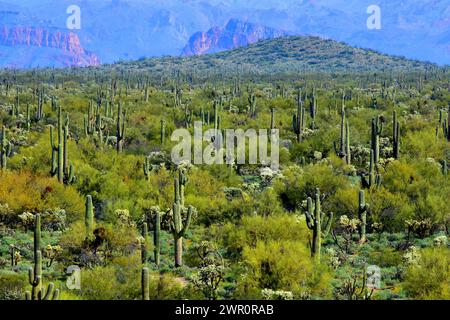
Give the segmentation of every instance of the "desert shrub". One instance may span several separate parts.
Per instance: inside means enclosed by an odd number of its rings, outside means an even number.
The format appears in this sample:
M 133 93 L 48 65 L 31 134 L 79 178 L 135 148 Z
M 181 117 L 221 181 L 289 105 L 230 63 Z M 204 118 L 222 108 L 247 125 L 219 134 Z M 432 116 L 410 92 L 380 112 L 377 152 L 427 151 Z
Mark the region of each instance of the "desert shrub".
M 317 188 L 321 189 L 322 199 L 327 198 L 335 194 L 339 189 L 348 187 L 350 184 L 349 180 L 335 172 L 332 167 L 325 163 L 314 165 L 309 165 L 302 168 L 295 166 L 289 167 L 282 172 L 283 176 L 275 180 L 273 184 L 276 191 L 278 193 L 284 207 L 290 210 L 296 209 L 309 196 L 313 198 Z M 324 200 L 322 206 L 325 212 L 329 212 L 333 207 L 333 203 Z
M 28 281 L 27 277 L 25 273 L 19 274 L 14 272 L 6 271 L 2 271 L 0 274 L 0 300 L 24 300 L 25 289 L 27 291 Z
M 258 241 L 255 247 L 248 246 L 244 247 L 242 256 L 244 265 L 248 268 L 244 276 L 238 280 L 239 289 L 237 294 L 247 298 L 262 298 L 262 290 L 265 289 L 291 291 L 297 299 L 305 299 L 317 296 L 324 298 L 328 295 L 328 283 L 329 275 L 319 266 L 314 262 L 306 245 L 299 241 L 271 240 L 267 242 Z
M 44 213 L 57 208 L 64 210 L 66 216 L 67 222 L 72 222 L 80 218 L 84 210 L 84 200 L 73 187 L 60 184 L 55 178 L 44 177 L 25 172 L 11 172 L 7 171 L 2 173 L 2 182 L 0 185 L 0 200 L 3 206 L 8 205 L 9 210 L 5 216 L 2 209 L 0 212 L 0 220 L 7 223 L 18 223 L 18 215 L 24 212 L 39 213 Z
M 446 300 L 450 299 L 450 250 L 447 248 L 430 248 L 421 250 L 418 262 L 410 265 L 406 272 L 403 286 L 410 298 L 424 300 Z
M 81 289 L 79 293 L 79 296 L 87 300 L 129 300 L 138 299 L 141 293 L 140 278 L 140 265 L 139 257 L 122 257 L 114 260 L 114 264 L 103 267 L 104 266 L 98 266 L 91 269 L 81 269 Z
M 309 232 L 304 221 L 298 220 L 296 216 L 284 214 L 265 216 L 244 216 L 238 224 L 238 227 L 230 223 L 221 228 L 216 231 L 223 237 L 223 242 L 228 254 L 233 257 L 238 257 L 245 247 L 255 247 L 259 241 L 294 241 L 298 241 L 306 244 L 308 240 Z

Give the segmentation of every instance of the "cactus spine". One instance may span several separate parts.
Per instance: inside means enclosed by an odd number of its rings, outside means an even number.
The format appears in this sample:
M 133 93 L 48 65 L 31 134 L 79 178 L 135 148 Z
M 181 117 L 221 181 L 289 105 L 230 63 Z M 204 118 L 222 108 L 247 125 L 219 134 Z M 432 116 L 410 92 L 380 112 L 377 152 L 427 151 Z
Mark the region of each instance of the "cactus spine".
M 312 198 L 310 197 L 307 198 L 307 209 L 305 213 L 307 226 L 309 229 L 313 231 L 311 246 L 311 255 L 320 261 L 320 257 L 321 241 L 322 237 L 327 236 L 331 228 L 333 217 L 333 213 L 330 213 L 327 221 L 322 227 L 322 221 L 324 218 L 324 213 L 321 209 L 320 190 L 317 188 L 316 190 L 314 204 Z
M 364 190 L 360 190 L 359 193 L 358 217 L 360 221 L 359 230 L 360 242 L 362 243 L 366 241 L 366 232 L 367 218 L 367 214 L 369 206 L 365 202 L 365 195 Z

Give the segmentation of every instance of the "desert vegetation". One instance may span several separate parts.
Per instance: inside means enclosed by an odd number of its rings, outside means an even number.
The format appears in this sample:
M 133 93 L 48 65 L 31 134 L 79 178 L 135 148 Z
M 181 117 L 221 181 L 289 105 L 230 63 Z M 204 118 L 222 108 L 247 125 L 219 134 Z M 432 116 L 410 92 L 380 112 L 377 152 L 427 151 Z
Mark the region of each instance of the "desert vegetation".
M 208 69 L 186 67 L 184 59 L 166 59 L 172 66 L 166 69 L 159 59 L 82 69 L 14 71 L 0 70 L 1 167 L 0 172 L 0 300 L 219 299 L 333 299 L 344 300 L 393 299 L 450 299 L 449 205 L 450 181 L 448 174 L 450 155 L 450 93 L 448 70 L 424 64 L 412 71 L 372 72 L 334 73 L 330 64 L 320 73 L 306 73 L 291 67 L 289 72 L 270 74 L 267 63 L 262 75 L 230 68 L 221 75 L 208 75 Z M 171 162 L 170 152 L 177 141 L 171 141 L 171 133 L 178 128 L 193 130 L 193 121 L 201 121 L 203 128 L 278 129 L 280 134 L 280 168 L 276 172 L 266 165 L 197 165 Z M 79 268 L 80 286 L 75 288 L 66 284 L 74 277 L 66 272 L 71 265 Z M 370 265 L 379 267 L 380 284 L 371 283 Z M 212 59 L 222 59 L 222 55 L 201 59 L 203 65 Z M 240 48 L 231 57 L 239 56 Z

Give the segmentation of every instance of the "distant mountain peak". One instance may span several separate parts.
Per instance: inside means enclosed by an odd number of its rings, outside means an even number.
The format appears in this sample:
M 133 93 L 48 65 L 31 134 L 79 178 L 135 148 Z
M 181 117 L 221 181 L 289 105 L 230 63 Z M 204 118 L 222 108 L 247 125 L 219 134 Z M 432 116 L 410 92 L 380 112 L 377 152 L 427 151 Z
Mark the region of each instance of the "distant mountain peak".
M 203 54 L 214 53 L 246 46 L 262 40 L 272 39 L 288 35 L 287 32 L 268 27 L 258 24 L 247 22 L 234 18 L 229 20 L 224 28 L 216 26 L 211 28 L 205 32 L 197 32 L 191 36 L 187 44 L 182 51 L 182 56 L 203 55 Z
M 36 66 L 34 59 L 40 60 L 45 59 L 52 62 L 54 66 L 77 66 L 81 67 L 90 66 L 95 66 L 100 64 L 99 58 L 94 54 L 85 50 L 81 44 L 79 37 L 76 33 L 55 28 L 49 28 L 22 26 L 10 26 L 4 25 L 0 27 L 0 46 L 23 52 L 29 52 L 24 55 L 30 58 L 17 60 L 5 63 L 4 66 L 21 68 L 26 67 Z M 35 58 L 36 50 L 40 50 Z M 45 51 L 40 49 L 46 49 Z

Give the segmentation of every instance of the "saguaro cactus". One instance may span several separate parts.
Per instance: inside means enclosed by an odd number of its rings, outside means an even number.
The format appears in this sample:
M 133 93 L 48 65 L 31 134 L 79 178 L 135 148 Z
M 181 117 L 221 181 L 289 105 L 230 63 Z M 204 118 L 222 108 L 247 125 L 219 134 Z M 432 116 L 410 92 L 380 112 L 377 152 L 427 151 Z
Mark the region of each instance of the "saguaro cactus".
M 94 209 L 93 205 L 92 196 L 87 194 L 86 198 L 85 209 L 85 232 L 86 240 L 90 240 L 93 238 L 94 222 Z
M 68 160 L 68 146 L 69 124 L 69 120 L 67 115 L 63 129 L 62 112 L 60 105 L 58 108 L 58 135 L 57 139 L 58 141 L 57 146 L 54 141 L 53 127 L 50 127 L 50 138 L 52 154 L 52 162 L 51 175 L 57 175 L 58 181 L 61 183 L 69 184 L 75 182 L 74 169 L 72 163 L 69 167 Z
M 297 99 L 297 114 L 293 114 L 293 128 L 294 132 L 297 136 L 297 141 L 300 142 L 302 141 L 302 135 L 304 127 L 305 119 L 305 110 L 303 106 L 303 102 L 301 100 L 301 92 L 299 91 Z
M 315 94 L 315 90 L 313 90 L 313 92 L 310 98 L 310 108 L 311 124 L 310 126 L 312 130 L 316 129 L 315 121 L 317 112 L 317 100 Z
M 351 165 L 351 157 L 350 140 L 350 129 L 348 121 L 346 123 L 346 159 L 346 163 L 349 165 Z
M 178 267 L 182 266 L 183 239 L 190 225 L 193 212 L 193 207 L 189 205 L 187 212 L 187 216 L 183 222 L 182 211 L 185 209 L 182 204 L 182 198 L 185 199 L 180 193 L 184 193 L 184 188 L 180 184 L 179 178 L 177 176 L 174 180 L 174 187 L 175 197 L 173 205 L 172 214 L 172 218 L 170 222 L 170 226 L 171 232 L 173 236 L 175 245 L 174 251 L 175 257 L 175 266 Z
M 448 113 L 447 126 L 447 130 L 446 134 L 447 134 L 446 136 L 448 141 L 450 142 L 450 103 L 449 101 L 448 109 Z
M 122 106 L 120 102 L 119 102 L 118 106 L 118 110 L 116 128 L 116 139 L 117 139 L 116 143 L 116 147 L 117 153 L 122 153 L 123 149 L 125 134 L 125 133 L 126 111 L 122 109 Z
M 256 117 L 256 108 L 257 110 L 256 101 L 256 97 L 254 93 L 250 93 L 248 98 L 249 106 L 249 112 L 251 117 L 254 118 Z
M 369 169 L 368 178 L 367 175 L 362 175 L 362 179 L 361 181 L 364 188 L 371 188 L 374 186 L 379 187 L 381 184 L 381 176 L 378 172 L 377 174 L 376 164 L 374 160 L 374 152 L 372 149 L 370 152 L 370 158 Z
M 160 238 L 161 218 L 162 212 L 160 212 L 159 207 L 154 207 L 152 211 L 154 219 L 153 224 L 153 234 L 154 254 L 154 260 L 156 265 L 159 266 L 160 262 L 160 252 L 161 242 Z
M 41 240 L 41 219 L 40 214 L 36 214 L 35 219 L 34 242 L 34 267 L 30 267 L 28 271 L 29 282 L 32 287 L 32 290 L 25 293 L 26 300 L 57 300 L 59 296 L 59 289 L 54 290 L 54 284 L 49 282 L 47 290 L 42 289 L 42 263 Z
M 160 142 L 161 146 L 164 146 L 165 138 L 165 126 L 166 128 L 165 120 L 163 119 L 161 119 L 160 124 Z
M 322 222 L 324 218 L 324 213 L 321 209 L 320 191 L 317 187 L 316 191 L 314 203 L 311 197 L 307 197 L 307 209 L 305 213 L 307 226 L 309 229 L 313 231 L 311 246 L 311 255 L 316 258 L 320 261 L 320 257 L 321 241 L 322 237 L 327 236 L 330 230 L 333 219 L 333 213 L 330 213 L 327 221 L 322 227 Z
M 337 147 L 335 142 L 334 147 L 336 153 L 340 158 L 344 158 L 347 164 L 350 165 L 351 163 L 350 140 L 350 132 L 348 120 L 346 118 L 345 108 L 344 104 L 342 104 L 341 113 L 340 135 L 340 139 L 339 150 Z
M 271 130 L 275 129 L 275 109 L 273 106 L 271 109 L 271 117 L 270 126 Z
M 144 222 L 142 226 L 142 234 L 143 239 L 141 243 L 141 260 L 144 265 L 147 261 L 147 249 L 148 231 L 148 226 L 146 222 Z
M 144 161 L 143 168 L 144 175 L 147 181 L 151 180 L 150 179 L 150 174 L 153 169 L 153 168 L 150 162 L 150 158 L 149 157 L 145 157 Z
M 365 202 L 365 195 L 364 190 L 360 190 L 359 193 L 358 217 L 360 221 L 359 230 L 360 242 L 362 243 L 366 241 L 366 235 L 367 215 L 369 206 Z
M 7 159 L 11 153 L 11 143 L 7 140 L 6 131 L 6 127 L 2 125 L 2 132 L 0 150 L 0 159 L 1 157 L 0 164 L 0 168 L 2 169 L 6 169 L 7 167 Z
M 399 159 L 399 147 L 400 129 L 400 125 L 398 121 L 397 120 L 397 114 L 395 110 L 393 112 L 393 155 L 395 159 Z
M 150 296 L 149 279 L 149 270 L 147 267 L 143 267 L 145 268 L 142 268 L 141 277 L 141 284 L 142 300 L 150 300 Z
M 382 117 L 378 116 L 378 117 L 372 119 L 372 123 L 371 144 L 371 148 L 374 152 L 374 158 L 375 164 L 379 162 L 380 155 L 379 157 L 380 151 L 380 136 L 382 132 L 383 128 L 383 125 L 384 121 Z

